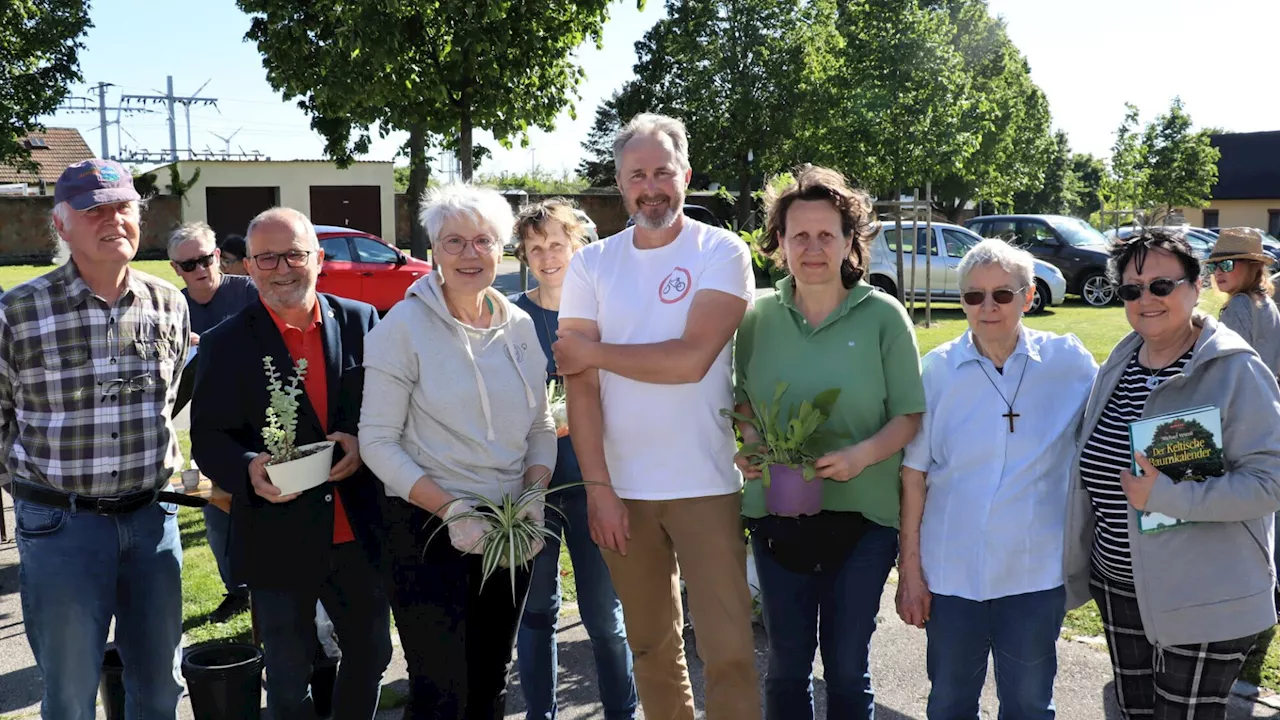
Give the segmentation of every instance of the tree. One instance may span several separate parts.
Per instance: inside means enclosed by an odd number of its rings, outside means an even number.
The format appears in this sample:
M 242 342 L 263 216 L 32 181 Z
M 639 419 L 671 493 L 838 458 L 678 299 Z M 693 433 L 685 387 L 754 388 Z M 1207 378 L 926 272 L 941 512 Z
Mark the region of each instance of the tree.
M 1106 175 L 1106 166 L 1104 161 L 1089 154 L 1076 153 L 1073 157 L 1072 164 L 1073 172 L 1076 177 L 1078 185 L 1076 204 L 1071 210 L 1071 214 L 1087 219 L 1100 210 L 1102 206 L 1101 194 Z
M 780 151 L 791 131 L 799 77 L 804 68 L 805 48 L 812 29 L 809 3 L 796 0 L 666 0 L 667 17 L 657 23 L 636 45 L 635 81 L 620 99 L 632 102 L 646 95 L 651 110 L 683 119 L 690 137 L 690 160 L 695 170 L 738 190 L 737 217 L 739 228 L 749 223 L 753 180 L 780 163 Z M 590 138 L 597 161 L 612 120 L 607 111 L 597 117 L 601 132 Z M 614 111 L 632 110 L 619 103 Z
M 954 31 L 950 42 L 964 60 L 964 71 L 969 78 L 968 95 L 969 110 L 961 120 L 963 125 L 978 136 L 977 148 L 953 171 L 934 180 L 935 207 L 955 222 L 970 201 L 982 200 L 1000 205 L 1014 205 L 1014 195 L 1041 186 L 1045 167 L 1055 148 L 1047 99 L 1042 91 L 1031 79 L 1028 63 L 1009 38 L 1003 22 L 991 17 L 985 0 L 940 0 L 938 9 L 949 13 Z
M 506 147 L 514 136 L 527 143 L 530 126 L 549 128 L 575 92 L 584 74 L 571 53 L 589 37 L 598 44 L 609 0 L 393 0 L 354 3 L 341 0 L 237 0 L 238 7 L 254 16 L 246 38 L 255 41 L 264 58 L 268 82 L 312 116 L 311 126 L 326 139 L 326 153 L 342 166 L 368 150 L 371 140 L 369 128 L 376 124 L 383 136 L 394 130 L 409 131 L 411 212 L 417 216 L 420 197 L 427 181 L 426 150 L 433 146 L 455 150 L 467 181 L 474 172 L 473 135 L 476 128 L 488 130 Z M 418 223 L 413 223 L 412 253 L 424 257 L 427 240 Z
M 616 185 L 616 171 L 613 155 L 613 140 L 621 128 L 634 116 L 649 109 L 651 101 L 643 85 L 634 80 L 630 80 L 597 107 L 594 123 L 582 145 L 585 154 L 577 169 L 578 175 L 588 181 L 590 187 L 612 187 Z
M 1107 206 L 1119 212 L 1140 211 L 1145 205 L 1146 170 L 1145 163 L 1145 153 L 1139 131 L 1140 117 L 1138 107 L 1126 102 L 1125 118 L 1116 130 L 1108 176 L 1103 186 L 1103 196 Z M 1114 223 L 1118 225 L 1122 220 L 1118 213 L 1114 218 Z
M 1180 98 L 1175 97 L 1167 113 L 1158 117 L 1146 127 L 1142 140 L 1146 167 L 1145 204 L 1150 207 L 1152 224 L 1159 223 L 1177 208 L 1192 207 L 1199 208 L 1207 205 L 1218 176 L 1217 164 L 1221 152 L 1212 146 L 1208 130 L 1192 132 L 1192 122 Z
M 1074 173 L 1073 157 L 1067 134 L 1061 130 L 1054 134 L 1054 145 L 1043 172 L 1041 182 L 1035 187 L 1021 191 L 1014 196 L 1014 207 L 1018 212 L 1040 214 L 1068 214 L 1079 202 L 1079 182 Z
M 11 165 L 29 173 L 38 169 L 23 141 L 30 131 L 42 129 L 38 118 L 52 113 L 69 92 L 68 84 L 82 80 L 77 53 L 84 47 L 80 39 L 91 25 L 88 15 L 88 3 L 84 0 L 6 0 L 0 7 L 0 165 Z

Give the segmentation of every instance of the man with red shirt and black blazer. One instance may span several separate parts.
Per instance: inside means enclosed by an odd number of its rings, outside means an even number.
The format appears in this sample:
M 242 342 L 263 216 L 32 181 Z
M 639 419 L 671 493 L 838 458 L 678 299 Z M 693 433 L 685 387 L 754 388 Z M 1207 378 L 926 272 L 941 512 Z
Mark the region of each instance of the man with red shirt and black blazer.
M 292 208 L 275 208 L 258 215 L 249 225 L 247 264 L 261 298 L 203 336 L 191 416 L 192 453 L 203 472 L 233 496 L 230 560 L 235 571 L 249 586 L 266 659 L 268 706 L 276 720 L 315 717 L 307 687 L 316 655 L 315 603 L 321 601 L 334 623 L 343 652 L 332 701 L 333 718 L 371 718 L 376 711 L 382 677 L 390 659 L 389 608 L 378 568 L 380 553 L 380 484 L 361 462 L 356 434 L 362 397 L 364 336 L 378 321 L 373 306 L 315 292 L 323 256 L 312 223 Z M 336 442 L 329 481 L 304 492 L 285 495 L 271 483 L 264 468 L 270 459 L 261 435 L 270 398 L 263 358 L 269 356 L 287 386 L 297 360 L 307 359 L 297 418 L 297 446 L 328 439 Z

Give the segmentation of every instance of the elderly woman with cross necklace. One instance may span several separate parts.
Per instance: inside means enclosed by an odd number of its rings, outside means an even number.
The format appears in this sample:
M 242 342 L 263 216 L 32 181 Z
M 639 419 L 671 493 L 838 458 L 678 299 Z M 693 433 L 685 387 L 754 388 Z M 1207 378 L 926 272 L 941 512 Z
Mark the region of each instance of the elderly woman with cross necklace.
M 1053 686 L 1056 673 L 1056 642 L 1064 615 L 1065 593 L 1061 562 L 1074 434 L 1098 368 L 1091 355 L 1074 335 L 1062 336 L 1023 327 L 1021 318 L 1034 301 L 1033 256 L 998 240 L 984 240 L 968 252 L 959 268 L 963 307 L 970 328 L 964 334 L 928 353 L 922 361 L 927 408 L 919 434 L 907 447 L 902 476 L 900 575 L 897 602 L 900 618 L 928 632 L 927 669 L 932 684 L 927 711 L 929 719 L 976 717 L 989 654 L 994 654 L 1001 717 L 1053 719 Z

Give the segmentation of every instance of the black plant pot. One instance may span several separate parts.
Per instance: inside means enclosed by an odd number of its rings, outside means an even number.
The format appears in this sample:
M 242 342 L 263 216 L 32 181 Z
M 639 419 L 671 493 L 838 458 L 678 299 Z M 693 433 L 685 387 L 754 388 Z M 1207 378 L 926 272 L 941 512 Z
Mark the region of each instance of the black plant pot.
M 122 680 L 123 666 L 122 659 L 114 645 L 109 645 L 105 647 L 99 690 L 101 700 L 107 720 L 125 720 L 125 691 Z
M 261 650 L 254 646 L 240 643 L 227 643 L 201 647 L 190 651 L 182 661 L 182 672 L 187 681 L 191 704 L 195 720 L 258 720 L 260 716 L 264 659 Z

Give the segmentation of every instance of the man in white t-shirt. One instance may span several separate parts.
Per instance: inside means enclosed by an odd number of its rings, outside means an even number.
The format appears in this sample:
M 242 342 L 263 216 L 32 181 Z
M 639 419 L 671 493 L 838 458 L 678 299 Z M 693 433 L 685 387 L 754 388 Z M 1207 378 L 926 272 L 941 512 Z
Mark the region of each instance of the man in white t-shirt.
M 758 720 L 761 714 L 741 520 L 741 475 L 732 461 L 736 450 L 731 426 L 718 412 L 732 406 L 731 340 L 754 294 L 748 247 L 731 233 L 683 216 L 684 191 L 691 176 L 684 125 L 673 118 L 647 114 L 634 117 L 613 143 L 618 183 L 635 226 L 577 252 L 570 264 L 561 299 L 559 340 L 553 347 L 558 371 L 566 376 L 571 435 L 587 486 L 591 536 L 602 549 L 624 611 L 627 633 L 635 658 L 635 678 L 646 717 L 693 720 L 694 705 L 682 641 L 683 616 L 676 560 L 685 579 L 707 681 L 707 715 L 710 720 Z

